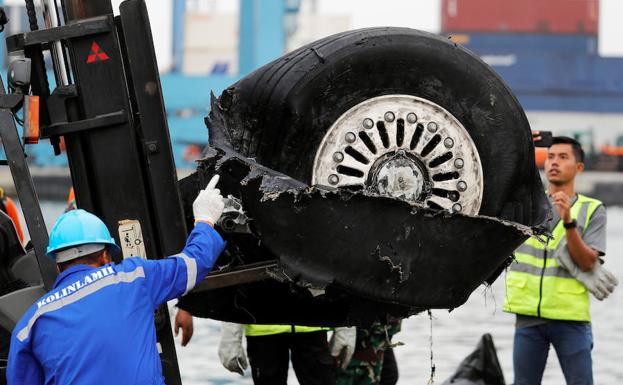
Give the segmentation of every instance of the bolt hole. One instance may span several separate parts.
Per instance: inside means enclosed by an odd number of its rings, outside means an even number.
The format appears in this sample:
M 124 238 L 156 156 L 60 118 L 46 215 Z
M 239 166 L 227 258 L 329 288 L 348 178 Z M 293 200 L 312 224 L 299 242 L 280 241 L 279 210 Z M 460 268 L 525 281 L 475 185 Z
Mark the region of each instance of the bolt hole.
M 339 165 L 336 169 L 339 174 L 356 177 L 363 177 L 364 173 L 361 171 L 347 166 Z
M 360 138 L 364 144 L 372 154 L 377 154 L 377 150 L 372 140 L 366 132 L 361 131 L 360 133 L 359 131 L 359 136 Z
M 432 201 L 427 201 L 426 203 L 429 208 L 439 210 L 443 210 L 443 207 L 436 203 Z
M 410 150 L 414 150 L 419 142 L 420 139 L 424 130 L 424 126 L 420 123 L 421 124 L 417 124 L 416 129 L 411 139 L 410 146 Z
M 421 153 L 421 156 L 424 157 L 428 156 L 435 148 L 441 141 L 441 135 L 437 134 L 426 144 Z
M 460 175 L 459 174 L 458 172 L 454 171 L 455 172 L 439 173 L 432 176 L 432 180 L 437 182 L 450 180 L 454 179 L 458 179 Z
M 404 141 L 404 126 L 405 124 L 404 119 L 401 118 L 397 120 L 397 124 L 396 141 L 398 147 L 401 147 Z
M 458 192 L 457 191 L 445 190 L 446 189 L 433 188 L 432 190 L 432 194 L 440 197 L 449 199 L 453 202 L 457 202 L 459 200 L 460 196 Z
M 230 219 L 226 219 L 222 221 L 221 222 L 221 226 L 225 231 L 230 232 L 234 230 L 236 225 L 234 220 Z
M 434 159 L 430 162 L 429 163 L 429 168 L 433 168 L 437 167 L 451 159 L 453 156 L 452 152 L 447 152 L 442 155 Z
M 379 133 L 383 145 L 386 149 L 389 148 L 389 139 L 388 135 L 387 130 L 383 121 L 377 121 L 377 129 Z
M 357 161 L 366 165 L 370 162 L 365 156 L 351 146 L 349 146 L 345 148 L 344 152 L 349 155 Z

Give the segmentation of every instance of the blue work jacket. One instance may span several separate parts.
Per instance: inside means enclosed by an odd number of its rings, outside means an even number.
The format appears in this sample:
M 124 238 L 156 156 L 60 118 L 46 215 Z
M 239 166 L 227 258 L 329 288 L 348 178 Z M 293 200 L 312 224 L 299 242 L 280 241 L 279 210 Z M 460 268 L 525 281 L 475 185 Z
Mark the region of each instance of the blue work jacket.
M 156 339 L 154 312 L 158 305 L 187 293 L 208 274 L 225 245 L 219 234 L 208 224 L 198 223 L 188 238 L 185 248 L 180 254 L 160 260 L 146 260 L 136 257 L 125 259 L 121 264 L 110 264 L 97 268 L 81 265 L 72 266 L 59 275 L 52 290 L 30 307 L 13 331 L 7 369 L 8 385 L 55 384 L 65 385 L 74 384 L 88 385 L 93 384 L 164 384 Z

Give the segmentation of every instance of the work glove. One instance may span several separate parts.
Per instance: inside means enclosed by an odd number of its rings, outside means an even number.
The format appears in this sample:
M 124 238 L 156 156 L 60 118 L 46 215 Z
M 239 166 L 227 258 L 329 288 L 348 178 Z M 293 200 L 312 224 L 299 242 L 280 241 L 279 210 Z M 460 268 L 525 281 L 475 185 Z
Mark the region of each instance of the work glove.
M 243 325 L 234 323 L 222 322 L 221 325 L 221 337 L 218 348 L 218 353 L 221 363 L 227 370 L 244 375 L 244 371 L 248 366 L 247 358 L 242 345 Z
M 220 193 L 220 190 L 215 187 L 219 179 L 219 175 L 214 175 L 205 189 L 200 191 L 193 203 L 193 212 L 195 221 L 204 221 L 214 225 L 221 215 L 224 208 L 224 200 Z
M 563 240 L 556 254 L 556 257 L 561 265 L 576 279 L 579 281 L 600 301 L 608 297 L 614 290 L 618 284 L 618 280 L 614 275 L 601 265 L 600 261 L 596 262 L 591 270 L 584 272 L 574 262 L 568 251 L 566 241 Z
M 336 359 L 337 365 L 343 369 L 346 369 L 355 351 L 357 332 L 356 327 L 336 327 L 329 343 L 330 347 L 330 354 Z

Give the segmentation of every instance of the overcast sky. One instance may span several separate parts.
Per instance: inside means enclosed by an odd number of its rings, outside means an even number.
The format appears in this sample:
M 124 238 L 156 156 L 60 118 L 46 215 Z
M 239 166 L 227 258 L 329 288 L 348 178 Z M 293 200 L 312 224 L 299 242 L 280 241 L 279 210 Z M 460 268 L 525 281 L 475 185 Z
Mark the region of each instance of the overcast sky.
M 319 13 L 339 14 L 350 16 L 353 29 L 358 28 L 377 26 L 397 26 L 408 27 L 433 32 L 440 32 L 441 0 L 302 0 L 303 7 L 310 7 L 314 2 Z M 600 30 L 599 51 L 601 55 L 623 57 L 623 0 L 600 0 Z M 147 0 L 156 49 L 160 68 L 166 71 L 171 65 L 171 54 L 172 0 Z M 199 7 L 217 13 L 237 13 L 240 0 L 187 0 L 187 7 Z M 5 4 L 12 2 L 21 4 L 22 0 L 5 0 Z M 497 0 L 501 1 L 523 1 L 521 0 Z M 111 0 L 118 4 L 122 0 Z
M 329 13 L 349 14 L 352 18 L 353 28 L 357 28 L 377 26 L 402 26 L 434 32 L 440 32 L 440 15 L 441 7 L 441 0 L 316 0 L 319 11 Z M 600 53 L 605 56 L 623 56 L 623 0 L 600 0 Z M 308 3 L 314 0 L 303 0 Z M 520 0 L 504 0 L 508 1 L 522 1 Z

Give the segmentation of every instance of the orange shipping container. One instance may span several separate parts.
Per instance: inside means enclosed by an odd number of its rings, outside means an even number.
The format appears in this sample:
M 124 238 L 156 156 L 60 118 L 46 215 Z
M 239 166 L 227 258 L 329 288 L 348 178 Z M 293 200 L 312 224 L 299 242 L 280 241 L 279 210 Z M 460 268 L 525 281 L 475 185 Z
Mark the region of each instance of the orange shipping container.
M 522 33 L 557 33 L 590 34 L 597 35 L 599 27 L 599 0 L 529 0 L 513 1 L 491 0 L 442 0 L 442 31 L 447 32 L 499 32 Z

